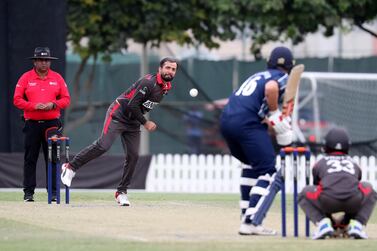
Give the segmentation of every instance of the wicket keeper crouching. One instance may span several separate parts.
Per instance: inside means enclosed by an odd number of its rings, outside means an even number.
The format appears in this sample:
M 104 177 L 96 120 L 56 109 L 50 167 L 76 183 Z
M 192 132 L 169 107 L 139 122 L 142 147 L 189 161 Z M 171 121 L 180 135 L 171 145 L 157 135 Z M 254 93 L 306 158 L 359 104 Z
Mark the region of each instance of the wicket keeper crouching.
M 240 186 L 241 198 L 240 203 L 242 218 L 239 234 L 244 235 L 277 235 L 276 231 L 262 226 L 262 222 L 268 210 L 281 186 L 281 175 L 276 170 L 276 155 L 271 138 L 268 132 L 268 123 L 272 126 L 276 134 L 276 139 L 279 145 L 289 145 L 292 140 L 292 131 L 290 123 L 290 117 L 283 117 L 279 107 L 282 103 L 289 74 L 294 64 L 293 55 L 287 47 L 277 47 L 272 51 L 267 64 L 267 70 L 250 76 L 237 91 L 230 96 L 228 104 L 224 108 L 221 118 L 221 132 L 233 156 L 250 167 L 243 168 L 241 175 L 241 182 Z
M 332 128 L 325 137 L 325 156 L 314 165 L 313 172 L 314 185 L 305 187 L 299 196 L 299 204 L 311 221 L 317 225 L 317 230 L 313 235 L 312 239 L 323 239 L 327 237 L 332 237 L 335 233 L 335 228 L 344 228 L 346 235 L 356 239 L 367 239 L 368 237 L 364 229 L 376 203 L 377 197 L 376 193 L 368 182 L 360 182 L 361 176 L 361 169 L 352 159 L 348 154 L 349 146 L 349 138 L 347 132 L 341 128 Z M 338 222 L 332 216 L 333 213 L 344 212 L 344 217 Z

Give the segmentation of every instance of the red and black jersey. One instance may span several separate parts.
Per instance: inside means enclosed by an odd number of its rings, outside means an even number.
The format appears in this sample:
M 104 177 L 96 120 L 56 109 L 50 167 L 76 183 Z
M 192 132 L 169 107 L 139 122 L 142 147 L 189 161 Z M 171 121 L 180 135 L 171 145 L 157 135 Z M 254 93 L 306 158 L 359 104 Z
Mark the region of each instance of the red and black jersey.
M 115 102 L 119 104 L 119 107 L 112 113 L 112 117 L 119 121 L 129 124 L 133 122 L 139 122 L 136 124 L 145 124 L 147 120 L 145 119 L 143 115 L 151 110 L 160 103 L 163 98 L 171 88 L 171 83 L 163 81 L 160 74 L 148 74 L 134 83 L 134 84 L 118 97 Z
M 316 163 L 313 169 L 314 184 L 320 186 L 323 193 L 335 198 L 342 199 L 346 199 L 350 196 L 358 192 L 358 188 L 359 182 L 361 178 L 362 173 L 360 168 L 353 160 L 350 156 L 342 154 L 341 155 L 337 154 L 338 155 L 329 155 L 325 156 Z

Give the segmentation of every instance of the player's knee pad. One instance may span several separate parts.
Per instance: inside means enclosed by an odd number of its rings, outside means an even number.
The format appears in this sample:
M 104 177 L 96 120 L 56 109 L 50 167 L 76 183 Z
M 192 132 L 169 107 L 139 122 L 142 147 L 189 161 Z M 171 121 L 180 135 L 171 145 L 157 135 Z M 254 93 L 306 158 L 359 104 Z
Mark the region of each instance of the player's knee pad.
M 240 182 L 240 186 L 249 187 L 251 188 L 252 187 L 255 185 L 256 185 L 259 175 L 249 167 L 246 167 L 242 169 Z
M 250 215 L 250 220 L 252 224 L 256 225 L 260 225 L 265 217 L 265 216 L 269 209 L 276 195 L 281 188 L 282 184 L 282 179 L 279 171 L 271 175 L 267 174 L 259 177 L 257 184 L 251 191 L 252 195 L 250 199 L 250 205 L 252 204 L 253 196 L 255 195 L 257 199 L 255 206 L 250 208 L 246 210 L 246 215 Z
M 240 191 L 241 195 L 240 206 L 242 214 L 244 214 L 246 210 L 249 206 L 250 192 L 252 187 L 256 184 L 258 176 L 252 169 L 250 166 L 243 166 L 242 169 L 241 173 L 240 186 Z

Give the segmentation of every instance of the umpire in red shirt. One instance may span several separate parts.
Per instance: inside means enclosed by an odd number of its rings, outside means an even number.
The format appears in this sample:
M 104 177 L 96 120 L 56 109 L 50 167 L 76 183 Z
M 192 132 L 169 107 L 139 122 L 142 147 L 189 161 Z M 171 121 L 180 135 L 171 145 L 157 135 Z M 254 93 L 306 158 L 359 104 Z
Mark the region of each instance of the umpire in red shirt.
M 61 130 L 62 124 L 60 120 L 61 113 L 61 109 L 65 109 L 70 104 L 70 95 L 66 84 L 62 76 L 58 73 L 50 69 L 51 61 L 59 58 L 50 56 L 50 51 L 48 47 L 37 47 L 34 52 L 34 56 L 29 58 L 33 60 L 33 69 L 24 73 L 18 81 L 15 89 L 13 101 L 15 106 L 23 111 L 23 115 L 25 120 L 23 131 L 25 135 L 24 142 L 24 175 L 23 180 L 24 202 L 30 202 L 35 201 L 33 197 L 36 184 L 36 167 L 41 145 L 43 150 L 46 166 L 46 174 L 47 170 L 48 153 L 46 137 L 48 132 Z M 56 182 L 53 178 L 53 200 L 56 200 Z

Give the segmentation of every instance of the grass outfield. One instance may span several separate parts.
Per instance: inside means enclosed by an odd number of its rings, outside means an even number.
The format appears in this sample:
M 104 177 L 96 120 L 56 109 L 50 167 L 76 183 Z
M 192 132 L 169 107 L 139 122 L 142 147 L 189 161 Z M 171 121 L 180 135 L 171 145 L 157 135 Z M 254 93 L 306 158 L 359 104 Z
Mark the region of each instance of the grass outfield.
M 105 191 L 85 192 L 74 189 L 71 193 L 71 204 L 47 205 L 46 192 L 36 192 L 35 203 L 23 203 L 22 198 L 22 192 L 0 191 L 0 250 L 8 251 L 19 250 L 68 250 L 72 251 L 81 250 L 108 250 L 112 251 L 121 250 L 156 251 L 169 250 L 173 251 L 186 250 L 204 251 L 213 250 L 219 251 L 226 250 L 246 250 L 270 251 L 277 250 L 337 250 L 348 251 L 361 250 L 365 251 L 377 249 L 377 215 L 376 209 L 366 229 L 371 239 L 365 240 L 333 239 L 316 241 L 308 240 L 302 237 L 296 239 L 292 237 L 292 211 L 288 209 L 288 233 L 290 237 L 284 239 L 279 236 L 271 237 L 249 236 L 239 236 L 237 232 L 239 224 L 238 195 L 208 194 L 164 194 L 137 192 L 133 191 L 129 195 L 132 207 L 120 207 L 116 205 L 113 196 L 113 192 Z M 278 197 L 265 221 L 266 226 L 280 230 L 280 206 Z M 300 234 L 303 236 L 304 217 L 300 214 Z M 293 204 L 289 203 L 288 208 Z

